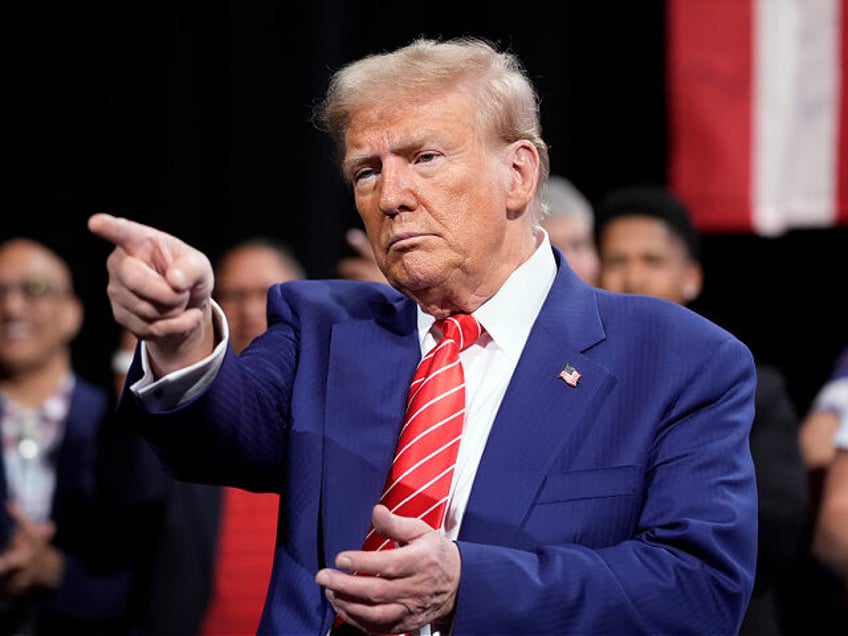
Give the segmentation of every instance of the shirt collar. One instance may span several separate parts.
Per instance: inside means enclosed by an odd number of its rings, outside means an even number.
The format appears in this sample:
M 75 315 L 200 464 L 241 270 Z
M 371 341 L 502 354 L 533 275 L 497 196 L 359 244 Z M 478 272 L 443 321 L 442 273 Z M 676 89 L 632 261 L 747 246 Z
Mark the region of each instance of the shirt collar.
M 520 355 L 533 324 L 545 300 L 556 275 L 556 263 L 547 233 L 543 228 L 535 228 L 541 235 L 541 241 L 533 254 L 513 272 L 498 291 L 472 314 L 481 324 L 497 347 L 510 357 L 517 360 Z M 435 320 L 433 316 L 424 312 L 418 307 L 418 330 L 422 351 L 429 349 L 426 345 L 430 330 Z

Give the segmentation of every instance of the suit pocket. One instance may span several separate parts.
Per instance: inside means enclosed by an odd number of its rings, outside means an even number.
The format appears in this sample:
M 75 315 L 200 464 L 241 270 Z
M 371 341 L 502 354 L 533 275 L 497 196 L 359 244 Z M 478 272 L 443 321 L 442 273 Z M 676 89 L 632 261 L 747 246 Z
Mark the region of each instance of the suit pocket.
M 635 495 L 641 487 L 640 470 L 635 464 L 586 470 L 572 471 L 564 473 L 553 473 L 548 475 L 537 499 L 537 504 L 553 503 L 586 499 Z
M 592 548 L 599 548 L 613 545 L 634 536 L 642 502 L 642 471 L 639 465 L 627 465 L 549 474 L 525 521 L 524 532 L 531 545 L 550 545 L 568 543 L 576 543 Z

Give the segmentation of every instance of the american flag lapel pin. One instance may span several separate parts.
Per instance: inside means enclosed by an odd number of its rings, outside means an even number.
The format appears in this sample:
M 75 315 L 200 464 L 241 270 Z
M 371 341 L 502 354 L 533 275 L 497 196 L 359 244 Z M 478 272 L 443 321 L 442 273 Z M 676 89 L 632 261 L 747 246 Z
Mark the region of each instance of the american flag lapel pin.
M 581 375 L 570 363 L 566 363 L 558 376 L 561 379 L 570 386 L 576 387 L 581 376 Z

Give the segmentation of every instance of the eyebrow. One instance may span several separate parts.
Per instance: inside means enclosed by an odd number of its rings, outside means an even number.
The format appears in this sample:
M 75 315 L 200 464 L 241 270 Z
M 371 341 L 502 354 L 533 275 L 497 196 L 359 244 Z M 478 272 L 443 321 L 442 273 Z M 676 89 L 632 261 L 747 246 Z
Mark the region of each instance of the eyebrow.
M 345 159 L 342 164 L 342 174 L 349 180 L 351 179 L 356 169 L 361 166 L 370 164 L 374 156 L 362 153 L 349 159 Z
M 389 154 L 404 156 L 428 146 L 438 147 L 440 151 L 445 151 L 445 143 L 438 141 L 434 131 L 428 129 L 416 131 L 409 137 L 396 143 L 390 143 L 389 148 Z M 371 165 L 375 162 L 382 163 L 378 154 L 368 151 L 354 153 L 342 162 L 342 173 L 349 178 L 356 168 L 365 165 Z

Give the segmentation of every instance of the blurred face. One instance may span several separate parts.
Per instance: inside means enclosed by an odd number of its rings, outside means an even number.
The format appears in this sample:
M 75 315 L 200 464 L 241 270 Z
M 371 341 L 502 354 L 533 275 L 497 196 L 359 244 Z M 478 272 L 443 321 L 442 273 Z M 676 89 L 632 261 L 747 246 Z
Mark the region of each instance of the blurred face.
M 72 292 L 71 276 L 66 265 L 52 253 L 35 243 L 25 240 L 15 240 L 0 246 L 0 374 L 6 378 L 47 369 L 54 365 L 70 365 L 69 344 L 79 331 L 82 320 L 82 306 Z
M 232 345 L 237 352 L 241 352 L 255 338 L 267 329 L 266 306 L 268 288 L 274 284 L 299 278 L 273 249 L 260 246 L 251 246 L 235 249 L 225 256 L 216 271 L 215 296 L 226 316 L 230 328 Z
M 614 219 L 605 226 L 599 241 L 600 270 L 599 287 L 613 291 L 654 296 L 684 305 L 693 300 L 701 291 L 702 275 L 700 266 L 690 259 L 683 241 L 669 230 L 665 223 L 650 216 L 634 215 Z
M 353 186 L 356 206 L 362 218 L 378 264 L 391 284 L 418 302 L 428 312 L 438 316 L 457 311 L 472 311 L 494 294 L 516 266 L 528 258 L 535 246 L 531 223 L 526 208 L 538 177 L 538 155 L 533 145 L 522 141 L 499 147 L 485 139 L 478 124 L 472 99 L 460 90 L 422 97 L 403 95 L 355 110 L 348 126 L 343 167 Z
M 547 230 L 551 244 L 560 249 L 565 257 L 569 265 L 581 279 L 591 285 L 596 285 L 599 269 L 599 261 L 594 242 L 591 223 L 586 217 L 578 214 L 565 216 L 546 217 L 542 222 L 543 227 Z

